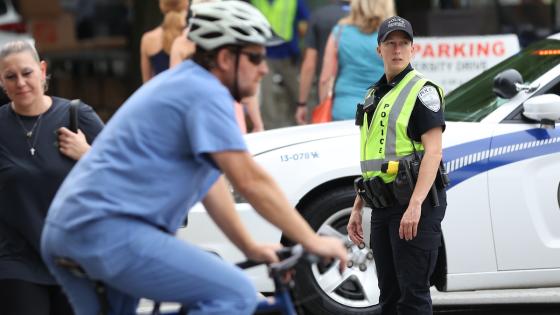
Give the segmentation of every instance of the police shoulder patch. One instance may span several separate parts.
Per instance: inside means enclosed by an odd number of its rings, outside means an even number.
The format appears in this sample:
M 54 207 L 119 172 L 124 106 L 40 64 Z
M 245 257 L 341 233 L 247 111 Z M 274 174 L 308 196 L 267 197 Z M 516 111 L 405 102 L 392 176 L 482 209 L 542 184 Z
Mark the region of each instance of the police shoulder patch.
M 424 106 L 428 108 L 430 110 L 434 112 L 438 112 L 440 110 L 441 106 L 441 102 L 439 96 L 439 94 L 434 86 L 430 85 L 425 85 L 420 91 L 418 95 L 418 97 Z

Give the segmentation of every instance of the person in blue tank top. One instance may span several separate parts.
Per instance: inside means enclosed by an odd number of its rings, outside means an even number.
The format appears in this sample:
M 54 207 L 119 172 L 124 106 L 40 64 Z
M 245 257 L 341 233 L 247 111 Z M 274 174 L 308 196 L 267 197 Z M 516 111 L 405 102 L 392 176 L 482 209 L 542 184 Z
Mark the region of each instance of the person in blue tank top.
M 156 75 L 166 70 L 170 67 L 170 58 L 171 48 L 174 40 L 181 35 L 186 25 L 187 10 L 189 2 L 188 0 L 159 0 L 159 7 L 164 16 L 162 24 L 142 35 L 140 47 L 140 63 L 142 78 L 142 82 L 146 82 Z
M 334 28 L 327 42 L 319 86 L 319 96 L 321 103 L 332 90 L 333 98 L 332 120 L 354 119 L 357 104 L 362 101 L 365 94 L 373 79 L 379 77 L 384 73 L 383 62 L 376 52 L 377 44 L 377 30 L 381 22 L 391 16 L 395 15 L 393 0 L 380 0 L 376 1 L 366 0 L 351 1 L 351 7 L 349 16 L 342 19 Z
M 230 240 L 251 260 L 277 262 L 275 251 L 280 244 L 259 244 L 250 235 L 241 222 L 222 172 L 235 189 L 249 200 L 258 213 L 282 230 L 284 235 L 319 256 L 339 258 L 343 270 L 347 252 L 341 240 L 317 235 L 289 202 L 270 176 L 254 161 L 247 149 L 236 120 L 232 105 L 233 101 L 256 93 L 258 82 L 268 70 L 265 60 L 265 47 L 272 35 L 269 24 L 261 13 L 249 4 L 239 1 L 225 1 L 193 5 L 189 39 L 197 44 L 193 58 L 155 77 L 133 94 L 120 108 L 97 138 L 89 153 L 81 160 L 63 183 L 50 207 L 42 237 L 42 256 L 50 270 L 65 290 L 77 315 L 98 314 L 100 307 L 91 281 L 76 276 L 56 263 L 57 259 L 63 257 L 77 262 L 91 278 L 106 283 L 110 314 L 134 314 L 140 297 L 161 301 L 177 302 L 187 307 L 190 314 L 251 314 L 256 307 L 257 295 L 253 284 L 243 271 L 213 254 L 176 238 L 174 234 L 181 225 L 192 206 L 201 201 L 209 214 Z

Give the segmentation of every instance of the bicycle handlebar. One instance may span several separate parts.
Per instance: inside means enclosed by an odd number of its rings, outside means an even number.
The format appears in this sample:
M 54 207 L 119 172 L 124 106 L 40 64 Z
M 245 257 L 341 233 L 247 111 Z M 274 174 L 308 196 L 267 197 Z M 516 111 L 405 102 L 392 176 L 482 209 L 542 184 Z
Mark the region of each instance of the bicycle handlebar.
M 247 260 L 242 262 L 236 263 L 236 266 L 242 269 L 246 269 L 265 264 L 265 262 L 260 262 L 252 260 Z
M 271 273 L 281 273 L 287 271 L 291 269 L 301 261 L 306 261 L 309 263 L 316 263 L 321 260 L 319 256 L 310 253 L 304 250 L 303 246 L 299 244 L 292 246 L 283 248 L 277 251 L 276 253 L 280 261 L 275 263 L 269 263 L 261 261 L 248 260 L 235 264 L 242 269 L 246 269 L 264 264 L 268 264 Z

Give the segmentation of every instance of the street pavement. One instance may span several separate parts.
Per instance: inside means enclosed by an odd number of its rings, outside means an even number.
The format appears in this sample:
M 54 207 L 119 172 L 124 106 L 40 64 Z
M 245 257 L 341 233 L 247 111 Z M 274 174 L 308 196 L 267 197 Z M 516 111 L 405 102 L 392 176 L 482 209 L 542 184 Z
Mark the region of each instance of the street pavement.
M 434 306 L 434 315 L 560 315 L 560 304 L 516 304 L 514 305 L 490 305 L 468 306 Z
M 435 315 L 560 315 L 560 288 L 542 288 L 538 289 L 506 290 L 488 290 L 461 292 L 442 292 L 432 291 L 432 296 Z
M 432 297 L 435 315 L 560 315 L 560 287 L 555 288 L 526 289 L 506 290 L 486 290 L 462 292 L 442 292 L 432 289 Z M 151 308 L 151 302 L 143 300 L 140 305 L 139 309 L 144 314 L 150 314 Z M 165 310 L 176 309 L 177 305 L 165 304 Z
M 524 289 L 498 290 L 488 290 L 457 292 L 442 292 L 432 289 L 432 299 L 434 305 L 473 305 L 496 304 L 529 303 L 540 303 L 544 304 L 551 303 L 556 303 L 560 304 L 560 287 L 554 288 Z

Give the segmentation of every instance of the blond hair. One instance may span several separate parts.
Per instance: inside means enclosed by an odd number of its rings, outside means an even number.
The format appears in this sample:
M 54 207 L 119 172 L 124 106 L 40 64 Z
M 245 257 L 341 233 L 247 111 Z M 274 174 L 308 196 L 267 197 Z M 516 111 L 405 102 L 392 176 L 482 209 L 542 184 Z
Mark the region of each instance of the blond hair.
M 183 30 L 186 26 L 186 12 L 188 5 L 188 0 L 160 0 L 159 4 L 161 11 L 164 15 L 164 18 L 161 26 L 163 30 L 163 34 L 162 47 L 165 52 L 169 54 L 171 51 L 171 47 L 175 38 L 181 35 Z
M 27 41 L 21 40 L 14 40 L 3 45 L 0 49 L 0 61 L 5 59 L 8 56 L 15 53 L 27 52 L 30 53 L 34 60 L 38 63 L 41 62 L 37 51 L 34 46 Z
M 357 26 L 361 32 L 369 34 L 375 32 L 383 20 L 396 15 L 395 8 L 393 0 L 351 0 L 351 10 L 349 16 L 346 17 L 340 20 L 339 24 L 351 24 Z
M 161 12 L 165 15 L 170 12 L 172 11 L 179 12 L 186 11 L 188 6 L 188 0 L 159 0 L 159 4 Z

